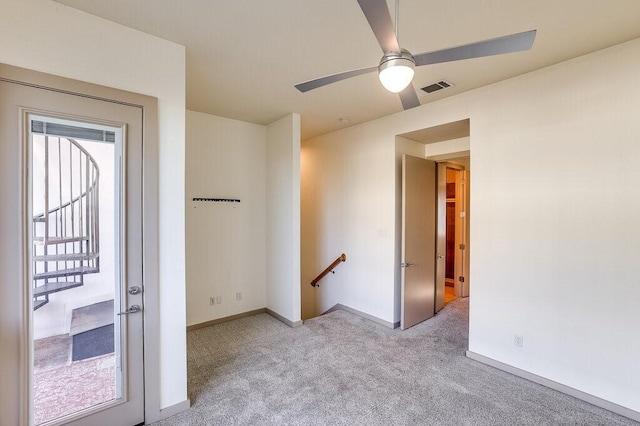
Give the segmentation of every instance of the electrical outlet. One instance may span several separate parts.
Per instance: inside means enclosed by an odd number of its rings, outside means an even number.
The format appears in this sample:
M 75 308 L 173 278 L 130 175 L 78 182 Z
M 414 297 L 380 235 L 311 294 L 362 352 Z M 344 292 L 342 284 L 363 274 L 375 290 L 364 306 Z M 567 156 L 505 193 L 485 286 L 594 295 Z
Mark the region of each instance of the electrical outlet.
M 523 336 L 519 335 L 514 335 L 514 346 L 522 348 L 523 346 Z
M 222 303 L 222 300 L 221 296 L 212 296 L 214 297 L 210 297 L 210 306 L 217 305 Z
M 222 302 L 222 297 L 220 296 L 216 296 L 216 304 L 221 304 Z
M 242 299 L 242 292 L 236 292 L 236 301 L 241 301 Z

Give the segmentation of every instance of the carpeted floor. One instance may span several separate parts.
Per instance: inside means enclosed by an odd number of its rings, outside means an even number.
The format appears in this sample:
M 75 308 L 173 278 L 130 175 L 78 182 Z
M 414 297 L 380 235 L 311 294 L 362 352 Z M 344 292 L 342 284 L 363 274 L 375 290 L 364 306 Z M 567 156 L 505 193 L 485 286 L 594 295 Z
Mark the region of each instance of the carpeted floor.
M 159 426 L 180 425 L 503 425 L 639 425 L 637 423 L 581 401 L 466 358 L 468 327 L 468 299 L 459 298 L 448 304 L 437 316 L 406 331 L 392 330 L 342 310 L 307 321 L 302 327 L 293 329 L 264 314 L 188 332 L 188 374 L 191 409 L 155 424 Z

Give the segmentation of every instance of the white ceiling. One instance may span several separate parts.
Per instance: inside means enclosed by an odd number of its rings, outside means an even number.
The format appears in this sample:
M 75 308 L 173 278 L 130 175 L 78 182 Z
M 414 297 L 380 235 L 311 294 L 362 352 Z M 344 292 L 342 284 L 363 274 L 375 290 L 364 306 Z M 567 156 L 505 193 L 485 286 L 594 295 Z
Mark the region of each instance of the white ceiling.
M 377 65 L 382 53 L 356 0 L 108 0 L 58 0 L 58 2 L 186 46 L 187 109 L 265 125 L 291 112 L 301 113 L 303 139 L 400 111 L 402 107 L 398 96 L 385 91 L 378 82 L 376 73 L 353 78 L 305 93 L 298 93 L 293 84 L 325 75 L 357 68 Z M 533 29 L 539 30 L 532 51 L 416 68 L 414 85 L 418 88 L 442 79 L 452 82 L 455 87 L 419 97 L 422 104 L 518 75 L 629 40 L 640 37 L 640 0 L 400 0 L 399 37 L 401 46 L 416 54 Z M 387 0 L 393 17 L 396 1 Z M 340 121 L 340 117 L 349 117 L 348 122 Z

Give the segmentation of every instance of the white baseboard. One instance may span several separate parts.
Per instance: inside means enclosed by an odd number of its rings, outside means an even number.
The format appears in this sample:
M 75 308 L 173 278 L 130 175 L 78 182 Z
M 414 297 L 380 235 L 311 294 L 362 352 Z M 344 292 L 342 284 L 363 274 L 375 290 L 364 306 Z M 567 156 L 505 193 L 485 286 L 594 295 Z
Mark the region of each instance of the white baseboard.
M 525 379 L 539 384 L 560 392 L 571 396 L 612 412 L 636 421 L 640 421 L 640 412 L 635 411 L 579 390 L 545 378 L 515 367 L 470 351 L 466 351 L 466 356 L 471 359 Z
M 267 308 L 258 309 L 241 313 L 204 322 L 190 325 L 187 326 L 187 331 L 192 331 L 198 329 L 239 319 L 267 312 Z

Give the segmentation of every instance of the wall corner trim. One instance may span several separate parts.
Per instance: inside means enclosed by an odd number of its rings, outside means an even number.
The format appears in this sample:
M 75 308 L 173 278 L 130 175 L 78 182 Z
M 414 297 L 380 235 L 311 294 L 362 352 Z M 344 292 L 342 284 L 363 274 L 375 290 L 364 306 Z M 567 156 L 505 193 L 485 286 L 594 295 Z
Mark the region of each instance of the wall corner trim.
M 266 308 L 265 310 L 267 314 L 268 314 L 282 322 L 287 325 L 293 328 L 295 328 L 303 325 L 303 321 L 301 320 L 296 321 L 292 321 L 279 314 L 275 312 L 270 309 Z
M 512 366 L 482 355 L 470 351 L 466 351 L 466 356 L 471 359 L 522 378 L 547 387 L 591 404 L 636 421 L 640 421 L 640 412 L 624 407 L 614 403 L 551 380 Z

